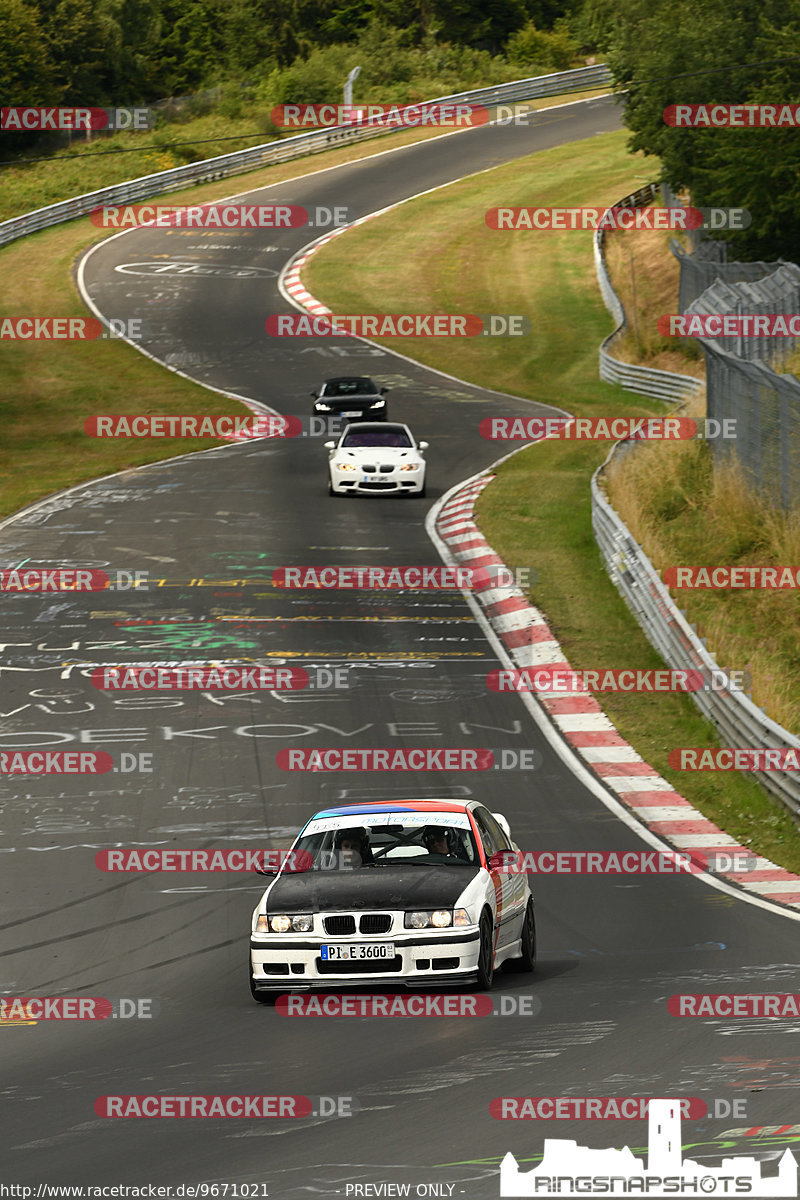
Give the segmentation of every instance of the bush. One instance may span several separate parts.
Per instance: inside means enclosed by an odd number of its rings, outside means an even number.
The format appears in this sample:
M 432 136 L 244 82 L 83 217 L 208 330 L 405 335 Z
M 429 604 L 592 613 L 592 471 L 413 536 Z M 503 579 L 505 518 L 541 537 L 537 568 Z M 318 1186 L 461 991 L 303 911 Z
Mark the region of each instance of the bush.
M 572 67 L 578 55 L 579 45 L 564 21 L 557 21 L 552 31 L 545 31 L 537 29 L 533 22 L 529 22 L 509 38 L 506 48 L 506 55 L 510 63 L 516 64 L 533 73 L 534 69 L 544 73 L 568 70 Z
M 342 103 L 344 80 L 355 65 L 362 69 L 354 85 L 354 103 L 405 104 L 508 81 L 518 77 L 519 71 L 502 57 L 492 56 L 488 51 L 447 44 L 436 44 L 430 39 L 419 47 L 409 45 L 409 32 L 376 22 L 360 34 L 357 42 L 315 48 L 306 58 L 297 60 L 288 67 L 274 69 L 256 89 L 257 101 L 267 109 L 286 103 Z M 564 35 L 540 35 L 558 40 Z

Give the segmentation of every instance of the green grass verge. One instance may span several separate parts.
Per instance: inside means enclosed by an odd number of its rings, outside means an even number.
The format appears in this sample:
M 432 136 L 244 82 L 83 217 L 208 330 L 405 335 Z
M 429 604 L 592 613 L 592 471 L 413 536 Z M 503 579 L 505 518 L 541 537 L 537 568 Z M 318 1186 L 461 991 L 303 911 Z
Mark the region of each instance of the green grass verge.
M 409 203 L 334 240 L 309 262 L 303 277 L 311 292 L 335 311 L 523 312 L 532 318 L 533 333 L 521 339 L 383 341 L 420 361 L 480 384 L 563 407 L 579 415 L 635 416 L 664 411 L 662 407 L 601 383 L 597 375 L 597 346 L 612 324 L 596 288 L 589 232 L 501 233 L 485 228 L 483 213 L 494 205 L 594 205 L 611 202 L 647 181 L 652 169 L 625 150 L 626 133 L 613 133 L 541 153 L 466 180 Z M 591 530 L 589 479 L 610 448 L 608 443 L 550 442 L 522 451 L 500 467 L 496 479 L 480 496 L 476 517 L 493 547 L 512 566 L 533 568 L 539 576 L 530 598 L 544 611 L 570 662 L 577 667 L 655 667 L 662 664 L 605 573 Z M 671 747 L 718 745 L 713 730 L 686 695 L 605 695 L 601 704 L 624 737 L 682 794 L 733 837 L 789 869 L 800 871 L 800 838 L 790 816 L 745 775 L 731 772 L 680 773 L 668 768 L 667 757 Z
M 218 441 L 165 438 L 139 440 L 126 438 L 96 439 L 84 434 L 84 419 L 99 413 L 243 414 L 243 405 L 164 370 L 128 345 L 112 340 L 88 341 L 4 341 L 0 363 L 0 420 L 3 432 L 0 448 L 0 516 L 5 516 L 47 494 L 116 471 L 224 443 Z M 77 255 L 98 238 L 98 230 L 83 220 L 27 238 L 0 251 L 0 268 L 4 273 L 3 306 L 5 315 L 71 317 L 87 315 L 69 276 Z
M 800 512 L 796 509 L 784 510 L 769 494 L 761 495 L 730 453 L 714 468 L 708 447 L 699 441 L 671 445 L 651 443 L 609 472 L 609 495 L 615 507 L 656 566 L 716 564 L 781 566 L 800 562 Z M 796 734 L 800 728 L 800 594 L 790 590 L 684 590 L 672 588 L 673 599 L 688 615 L 719 662 L 750 673 L 753 698 L 773 719 Z M 714 530 L 713 549 L 709 550 L 709 530 Z

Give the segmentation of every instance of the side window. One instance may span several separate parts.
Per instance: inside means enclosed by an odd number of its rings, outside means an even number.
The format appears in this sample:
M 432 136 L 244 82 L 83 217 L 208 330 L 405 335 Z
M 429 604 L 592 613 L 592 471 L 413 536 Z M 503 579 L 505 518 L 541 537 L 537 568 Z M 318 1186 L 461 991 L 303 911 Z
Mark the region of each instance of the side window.
M 486 808 L 476 807 L 472 812 L 479 830 L 487 858 L 501 850 L 508 849 L 510 844 L 502 830 Z
M 491 818 L 491 815 L 486 809 L 478 808 L 473 810 L 473 814 L 477 828 L 479 828 L 483 844 L 483 848 L 486 852 L 486 857 L 490 858 L 502 848 L 492 828 L 487 821 L 487 817 Z

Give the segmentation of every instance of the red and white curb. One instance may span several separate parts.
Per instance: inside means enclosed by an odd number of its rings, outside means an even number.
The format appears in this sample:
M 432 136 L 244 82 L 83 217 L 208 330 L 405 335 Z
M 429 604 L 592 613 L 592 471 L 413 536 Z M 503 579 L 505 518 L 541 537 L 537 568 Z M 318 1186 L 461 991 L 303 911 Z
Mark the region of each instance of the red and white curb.
M 638 821 L 676 849 L 751 855 L 751 851 L 737 842 L 697 810 L 662 777 L 622 738 L 591 693 L 537 692 L 534 696 L 568 745 Z M 520 668 L 570 665 L 541 612 L 531 604 L 520 589 L 502 588 L 473 593 L 492 629 L 515 664 Z M 435 530 L 456 562 L 474 567 L 505 566 L 473 521 L 474 501 L 495 475 L 486 474 L 470 480 L 447 498 L 435 518 Z M 800 877 L 763 858 L 757 858 L 755 869 L 742 872 L 718 872 L 718 877 L 768 901 L 779 903 L 800 912 Z M 354 226 L 350 225 L 336 229 L 312 244 L 290 264 L 281 280 L 284 292 L 297 305 L 316 315 L 330 315 L 332 310 L 321 304 L 302 284 L 300 277 L 303 266 L 325 243 Z M 360 219 L 357 224 L 381 214 L 376 213 Z
M 352 225 L 337 228 L 310 245 L 304 252 L 291 262 L 282 277 L 281 281 L 284 292 L 300 307 L 317 316 L 331 315 L 332 310 L 321 303 L 306 289 L 301 280 L 302 269 L 306 263 L 313 255 L 333 238 L 349 229 Z
M 559 691 L 533 694 L 563 738 L 586 765 L 636 818 L 656 835 L 680 850 L 700 849 L 705 853 L 719 852 L 752 856 L 752 851 L 736 841 L 698 811 L 624 740 L 592 695 L 584 691 L 571 693 Z M 473 592 L 493 631 L 517 667 L 524 668 L 570 665 L 541 612 L 516 587 Z M 476 568 L 503 564 L 473 520 L 476 497 L 495 476 L 488 473 L 470 481 L 447 498 L 436 516 L 435 530 L 456 561 Z M 758 858 L 753 871 L 716 873 L 744 890 L 800 911 L 800 878 L 764 858 Z

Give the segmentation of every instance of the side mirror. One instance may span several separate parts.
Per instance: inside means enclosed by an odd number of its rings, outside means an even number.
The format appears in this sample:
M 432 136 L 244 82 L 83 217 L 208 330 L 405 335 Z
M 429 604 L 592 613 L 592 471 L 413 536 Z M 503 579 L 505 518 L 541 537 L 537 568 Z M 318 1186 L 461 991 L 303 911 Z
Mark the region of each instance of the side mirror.
M 330 449 L 335 449 L 336 445 L 335 441 L 328 441 L 323 444 L 323 448 Z
M 517 857 L 516 853 L 511 850 L 504 850 L 496 852 L 490 856 L 487 864 L 489 871 L 507 872 L 513 869 L 516 863 Z
M 391 390 L 386 387 L 381 387 L 379 390 L 381 395 L 384 395 L 388 394 L 389 390 Z
M 420 441 L 418 444 L 418 449 L 425 450 L 430 447 L 428 441 Z
M 294 873 L 302 873 L 313 869 L 314 862 L 313 855 L 306 850 L 290 850 L 288 851 L 265 851 L 265 857 L 253 869 L 260 875 L 271 877 L 277 876 L 282 869 L 286 874 Z

